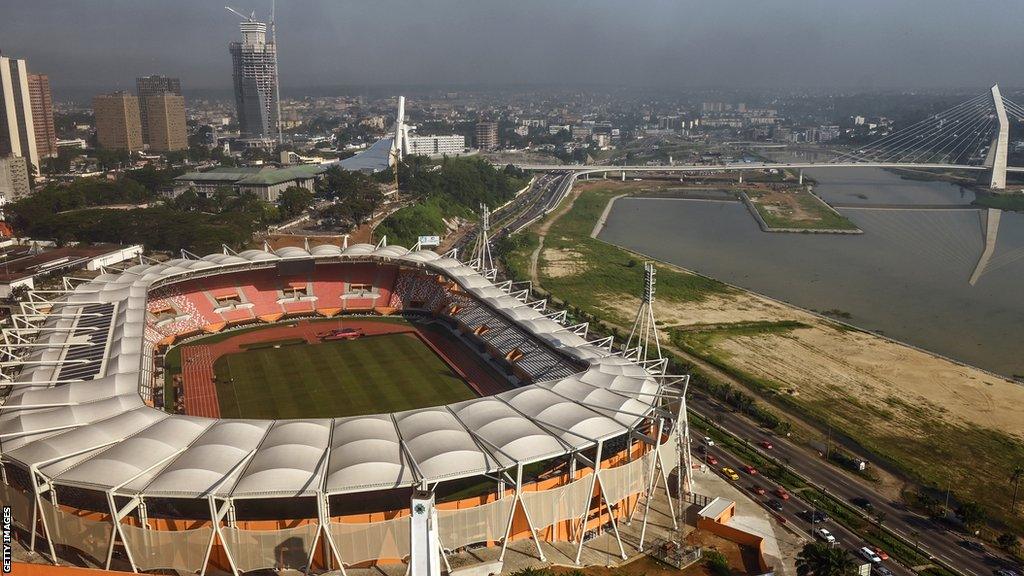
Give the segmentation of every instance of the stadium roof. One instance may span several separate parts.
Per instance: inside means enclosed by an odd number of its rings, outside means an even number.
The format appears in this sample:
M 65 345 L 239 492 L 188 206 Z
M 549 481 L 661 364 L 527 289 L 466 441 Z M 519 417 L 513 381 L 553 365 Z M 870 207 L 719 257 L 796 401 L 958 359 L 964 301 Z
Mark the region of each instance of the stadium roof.
M 340 160 L 339 163 L 343 169 L 354 171 L 366 171 L 377 172 L 388 169 L 390 164 L 391 151 L 394 139 L 393 137 L 386 137 L 379 140 L 365 150 L 351 157 Z
M 499 471 L 565 454 L 626 433 L 651 412 L 659 384 L 638 364 L 596 346 L 499 289 L 463 263 L 425 250 L 413 252 L 398 246 L 376 247 L 363 243 L 345 248 L 323 244 L 308 251 L 290 246 L 271 253 L 258 250 L 138 265 L 118 274 L 105 274 L 80 285 L 53 309 L 44 326 L 73 328 L 100 304 L 110 322 L 102 342 L 102 358 L 85 357 L 85 362 L 101 365 L 70 383 L 52 384 L 65 365 L 66 339 L 74 337 L 74 330 L 44 330 L 36 342 L 54 345 L 32 349 L 0 416 L 0 454 L 5 462 L 34 466 L 55 484 L 152 497 L 200 497 L 265 498 L 348 493 L 437 482 Z M 574 358 L 584 370 L 499 394 L 449 405 L 395 413 L 312 420 L 220 420 L 168 414 L 146 406 L 139 393 L 154 338 L 147 338 L 147 292 L 156 285 L 202 274 L 237 272 L 275 265 L 279 260 L 303 258 L 340 263 L 352 259 L 399 263 L 446 275 L 513 328 L 547 343 L 559 355 Z

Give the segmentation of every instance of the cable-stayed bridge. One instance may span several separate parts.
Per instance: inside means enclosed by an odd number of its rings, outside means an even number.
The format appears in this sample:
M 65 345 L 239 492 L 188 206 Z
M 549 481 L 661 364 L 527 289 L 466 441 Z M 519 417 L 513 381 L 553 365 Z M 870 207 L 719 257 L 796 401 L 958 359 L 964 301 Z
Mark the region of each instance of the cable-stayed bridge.
M 793 169 L 859 167 L 923 169 L 946 169 L 984 171 L 990 174 L 988 186 L 996 190 L 1005 189 L 1007 172 L 1024 172 L 1024 167 L 1009 167 L 1007 161 L 1011 120 L 1018 123 L 1024 122 L 1024 107 L 1002 96 L 997 84 L 989 91 L 849 152 L 838 152 L 831 160 L 818 162 L 745 162 L 721 164 L 627 165 L 600 165 L 518 164 L 520 168 L 538 171 L 567 170 L 582 174 L 620 172 L 624 179 L 627 172 L 659 171 L 685 172 L 738 171 L 776 168 Z

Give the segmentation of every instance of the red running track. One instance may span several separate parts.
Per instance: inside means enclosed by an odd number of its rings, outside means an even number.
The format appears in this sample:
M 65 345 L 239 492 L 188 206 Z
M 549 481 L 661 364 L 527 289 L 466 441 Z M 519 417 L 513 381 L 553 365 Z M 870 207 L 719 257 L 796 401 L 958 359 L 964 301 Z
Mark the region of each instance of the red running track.
M 213 344 L 184 345 L 182 349 L 182 381 L 184 396 L 184 410 L 187 415 L 215 418 L 220 418 L 220 412 L 215 381 L 214 364 L 220 357 L 245 350 L 244 346 L 264 342 L 302 338 L 312 345 L 319 342 L 317 334 L 341 327 L 362 329 L 366 336 L 406 333 L 421 340 L 437 354 L 480 396 L 492 395 L 508 390 L 508 383 L 463 343 L 442 329 L 431 326 L 409 325 L 370 320 L 344 319 L 336 322 L 302 320 L 242 333 Z

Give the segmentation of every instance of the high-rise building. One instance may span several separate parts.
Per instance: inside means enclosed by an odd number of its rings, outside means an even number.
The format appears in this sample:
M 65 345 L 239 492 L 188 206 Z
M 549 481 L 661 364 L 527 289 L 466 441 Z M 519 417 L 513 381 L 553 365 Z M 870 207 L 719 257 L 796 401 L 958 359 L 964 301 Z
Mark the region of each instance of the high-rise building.
M 152 145 L 148 129 L 148 116 L 147 97 L 168 92 L 178 96 L 182 96 L 180 79 L 158 75 L 151 75 L 143 77 L 137 77 L 136 82 L 136 94 L 139 100 L 140 116 L 144 144 Z
M 30 193 L 30 184 L 26 159 L 18 156 L 0 157 L 0 204 L 16 200 Z
M 52 95 L 48 76 L 43 74 L 35 74 L 29 73 L 28 82 L 37 151 L 40 158 L 52 158 L 57 156 L 58 152 L 56 144 L 57 138 L 54 124 Z
M 143 145 L 138 98 L 126 92 L 116 92 L 109 94 L 93 97 L 93 105 L 98 143 L 101 148 L 126 150 L 130 152 L 143 150 Z
M 231 42 L 229 47 L 232 58 L 234 87 L 237 115 L 241 136 L 247 139 L 258 139 L 279 138 L 279 121 L 278 82 L 276 44 L 272 38 L 268 42 L 267 33 L 267 24 L 250 19 L 240 23 L 242 41 Z
M 498 145 L 498 125 L 493 122 L 478 122 L 475 128 L 475 132 L 477 148 L 484 151 L 497 149 Z
M 153 151 L 167 152 L 187 149 L 188 145 L 185 107 L 184 98 L 171 92 L 163 92 L 146 96 L 143 108 L 147 110 L 147 125 L 143 126 L 143 132 L 149 135 L 149 148 Z
M 27 66 L 25 60 L 0 56 L 0 157 L 12 155 L 25 158 L 38 172 L 39 162 L 29 86 Z

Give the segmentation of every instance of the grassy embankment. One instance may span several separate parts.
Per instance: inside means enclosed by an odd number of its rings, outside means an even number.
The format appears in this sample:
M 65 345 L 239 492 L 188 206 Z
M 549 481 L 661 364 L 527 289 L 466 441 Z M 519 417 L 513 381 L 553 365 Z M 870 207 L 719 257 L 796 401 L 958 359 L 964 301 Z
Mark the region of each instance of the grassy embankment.
M 610 199 L 622 192 L 616 188 L 591 190 L 577 198 L 571 210 L 556 222 L 547 233 L 538 265 L 543 288 L 561 300 L 585 312 L 620 325 L 631 323 L 632 318 L 611 309 L 608 304 L 611 300 L 625 296 L 636 298 L 642 288 L 644 272 L 641 257 L 589 237 L 594 225 Z M 657 297 L 659 301 L 671 304 L 699 301 L 712 294 L 725 295 L 733 293 L 733 289 L 714 280 L 659 266 L 657 280 Z M 530 232 L 526 240 L 506 258 L 511 275 L 516 279 L 525 280 L 529 278 L 530 258 L 538 243 L 536 232 Z
M 751 202 L 769 227 L 777 229 L 831 230 L 858 230 L 857 226 L 852 221 L 831 209 L 820 199 L 805 190 L 800 190 L 782 195 L 773 192 L 770 197 L 760 192 L 748 192 Z M 771 202 L 770 208 L 766 202 Z
M 1015 194 L 992 194 L 978 195 L 975 200 L 974 204 L 986 207 L 1010 211 L 1024 211 L 1024 194 L 1017 193 Z
M 716 344 L 726 340 L 758 334 L 781 338 L 797 327 L 775 323 L 748 323 L 671 331 L 673 345 L 723 370 L 769 401 L 821 426 L 830 424 L 837 433 L 855 442 L 875 460 L 884 462 L 925 488 L 920 491 L 926 506 L 934 509 L 936 495 L 950 483 L 953 487 L 953 500 L 983 502 L 989 515 L 1018 529 L 1024 521 L 1007 513 L 1009 502 L 1008 466 L 1014 462 L 1024 462 L 1024 443 L 998 430 L 949 422 L 943 416 L 941 407 L 912 405 L 895 391 L 885 404 L 861 402 L 838 385 L 821 383 L 830 394 L 815 397 L 779 393 L 787 384 L 750 374 L 732 365 L 727 354 L 721 353 Z M 581 194 L 572 209 L 550 225 L 538 263 L 538 276 L 544 291 L 586 313 L 627 329 L 632 320 L 611 304 L 617 299 L 634 298 L 641 286 L 643 270 L 637 255 L 590 238 L 590 232 L 610 198 L 627 190 L 610 182 Z M 658 308 L 700 301 L 711 295 L 730 295 L 734 290 L 718 282 L 659 265 L 658 286 Z M 518 279 L 529 279 L 530 256 L 538 242 L 535 232 L 505 258 L 512 275 Z

